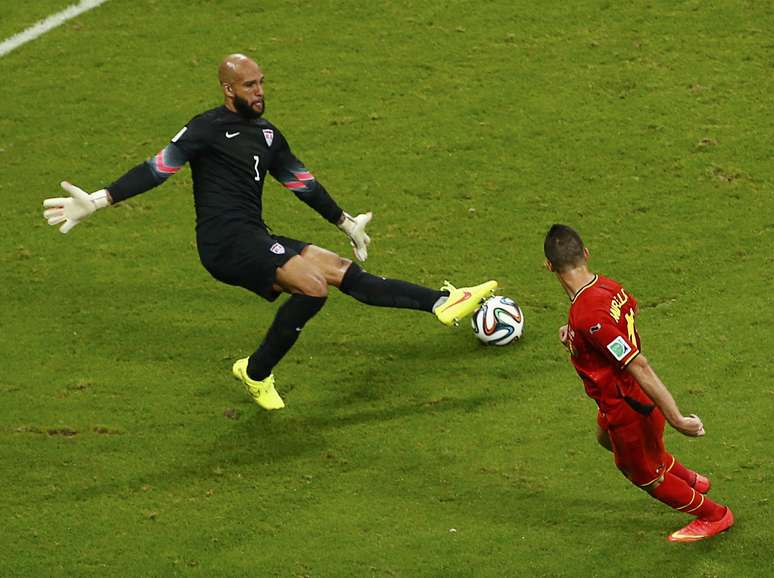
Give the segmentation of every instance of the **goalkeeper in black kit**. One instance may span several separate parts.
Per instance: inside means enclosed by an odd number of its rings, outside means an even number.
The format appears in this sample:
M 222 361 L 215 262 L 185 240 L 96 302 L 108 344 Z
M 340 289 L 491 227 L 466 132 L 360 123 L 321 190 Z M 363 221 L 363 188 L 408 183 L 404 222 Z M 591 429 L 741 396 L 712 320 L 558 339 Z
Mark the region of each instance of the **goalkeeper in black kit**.
M 227 56 L 219 67 L 219 80 L 225 103 L 194 117 L 158 154 L 135 167 L 105 188 L 90 194 L 65 181 L 60 184 L 71 196 L 44 200 L 44 217 L 64 234 L 96 211 L 158 186 L 189 162 L 192 171 L 196 218 L 197 247 L 201 262 L 211 275 L 224 283 L 242 287 L 272 302 L 283 291 L 291 296 L 281 305 L 261 344 L 250 356 L 233 362 L 233 375 L 243 382 L 250 396 L 265 410 L 284 408 L 284 402 L 275 389 L 273 369 L 296 342 L 303 327 L 324 305 L 330 285 L 368 305 L 413 309 L 431 312 L 445 325 L 452 325 L 473 312 L 498 286 L 494 280 L 472 287 L 456 288 L 446 283 L 441 291 L 370 274 L 350 260 L 312 244 L 272 233 L 262 219 L 262 187 L 268 174 L 348 236 L 357 259 L 365 262 L 370 239 L 365 229 L 371 218 L 371 212 L 352 217 L 344 211 L 292 152 L 283 134 L 265 118 L 264 76 L 258 64 L 240 53 Z

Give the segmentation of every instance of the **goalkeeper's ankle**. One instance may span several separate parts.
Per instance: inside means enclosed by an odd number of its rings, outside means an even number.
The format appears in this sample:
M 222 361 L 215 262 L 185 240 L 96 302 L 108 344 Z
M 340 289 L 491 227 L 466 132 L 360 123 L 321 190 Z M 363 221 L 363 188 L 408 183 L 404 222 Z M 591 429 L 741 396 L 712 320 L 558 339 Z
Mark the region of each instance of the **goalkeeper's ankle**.
M 245 370 L 246 376 L 253 381 L 261 382 L 268 378 L 271 373 L 271 368 L 267 372 L 265 367 L 262 367 L 258 364 L 252 364 L 248 360 L 248 364 Z M 262 376 L 260 377 L 254 377 L 256 376 Z
M 447 291 L 444 291 L 445 294 L 438 298 L 432 307 L 432 312 L 435 312 L 436 309 L 444 304 L 448 300 L 449 294 Z

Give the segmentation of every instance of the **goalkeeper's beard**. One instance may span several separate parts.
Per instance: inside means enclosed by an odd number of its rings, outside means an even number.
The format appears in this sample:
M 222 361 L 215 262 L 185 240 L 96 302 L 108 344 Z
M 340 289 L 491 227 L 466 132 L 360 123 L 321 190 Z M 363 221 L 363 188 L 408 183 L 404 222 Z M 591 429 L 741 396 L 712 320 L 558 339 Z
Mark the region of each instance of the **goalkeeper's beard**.
M 238 112 L 244 117 L 248 119 L 257 119 L 261 117 L 265 111 L 266 105 L 265 97 L 262 102 L 262 110 L 259 112 L 255 111 L 245 99 L 235 95 L 234 98 L 234 106 Z

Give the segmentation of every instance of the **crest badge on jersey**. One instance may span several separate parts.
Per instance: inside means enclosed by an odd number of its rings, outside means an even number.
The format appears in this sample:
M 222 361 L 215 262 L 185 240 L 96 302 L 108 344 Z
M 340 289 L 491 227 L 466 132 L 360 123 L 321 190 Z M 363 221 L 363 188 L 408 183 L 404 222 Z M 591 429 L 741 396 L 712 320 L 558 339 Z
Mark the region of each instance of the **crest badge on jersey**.
M 273 129 L 263 129 L 263 133 L 267 146 L 269 147 L 273 144 L 274 134 Z
M 285 249 L 284 246 L 279 243 L 275 243 L 270 247 L 270 251 L 278 255 L 281 255 L 285 253 Z
M 623 360 L 628 353 L 632 350 L 628 343 L 620 336 L 617 336 L 614 340 L 607 344 L 607 348 L 611 353 L 615 359 L 619 361 Z

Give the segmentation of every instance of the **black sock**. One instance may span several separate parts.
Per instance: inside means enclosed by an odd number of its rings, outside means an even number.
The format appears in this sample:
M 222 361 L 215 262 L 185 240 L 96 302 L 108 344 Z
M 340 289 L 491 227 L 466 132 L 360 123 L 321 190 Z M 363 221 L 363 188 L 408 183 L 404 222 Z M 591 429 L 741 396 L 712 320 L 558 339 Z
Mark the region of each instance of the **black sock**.
M 323 306 L 328 297 L 316 297 L 298 294 L 293 294 L 278 310 L 274 320 L 263 341 L 256 351 L 251 355 L 248 362 L 247 373 L 250 378 L 261 381 L 270 375 L 274 367 L 293 346 L 306 322 L 314 316 Z
M 366 304 L 377 306 L 413 309 L 431 312 L 434 305 L 441 297 L 448 295 L 448 292 L 435 290 L 402 281 L 376 276 L 366 272 L 355 263 L 352 263 L 346 272 L 340 285 L 340 290 L 345 293 Z

